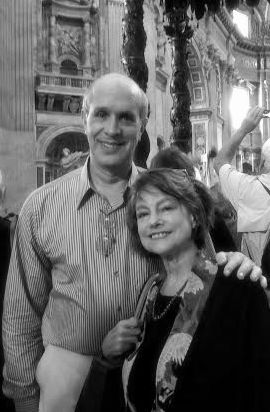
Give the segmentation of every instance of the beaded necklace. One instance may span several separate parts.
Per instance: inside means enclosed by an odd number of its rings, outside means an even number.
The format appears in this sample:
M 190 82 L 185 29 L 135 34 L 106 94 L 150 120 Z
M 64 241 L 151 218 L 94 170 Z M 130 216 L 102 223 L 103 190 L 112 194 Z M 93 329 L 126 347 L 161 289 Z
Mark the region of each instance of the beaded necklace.
M 170 300 L 166 307 L 164 309 L 159 315 L 155 314 L 156 310 L 156 304 L 158 293 L 157 291 L 153 304 L 152 309 L 152 319 L 155 321 L 157 321 L 163 318 L 167 313 L 173 304 L 180 295 L 186 286 L 188 279 L 184 284 Z

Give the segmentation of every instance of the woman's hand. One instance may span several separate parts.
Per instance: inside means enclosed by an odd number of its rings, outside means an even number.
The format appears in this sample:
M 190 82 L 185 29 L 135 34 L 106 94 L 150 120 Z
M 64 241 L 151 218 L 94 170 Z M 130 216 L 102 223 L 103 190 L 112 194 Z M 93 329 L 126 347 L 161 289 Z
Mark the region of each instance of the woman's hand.
M 118 363 L 122 360 L 124 355 L 133 350 L 138 341 L 142 331 L 142 322 L 134 317 L 118 322 L 116 326 L 111 330 L 108 333 L 104 339 L 102 345 L 102 349 L 103 357 L 111 363 Z
M 249 276 L 251 280 L 255 282 L 259 280 L 260 284 L 265 290 L 267 286 L 267 280 L 262 274 L 262 270 L 250 259 L 241 252 L 219 252 L 216 256 L 218 265 L 225 265 L 224 270 L 224 275 L 229 276 L 233 271 L 237 269 L 237 276 L 239 279 L 243 279 L 247 276 Z

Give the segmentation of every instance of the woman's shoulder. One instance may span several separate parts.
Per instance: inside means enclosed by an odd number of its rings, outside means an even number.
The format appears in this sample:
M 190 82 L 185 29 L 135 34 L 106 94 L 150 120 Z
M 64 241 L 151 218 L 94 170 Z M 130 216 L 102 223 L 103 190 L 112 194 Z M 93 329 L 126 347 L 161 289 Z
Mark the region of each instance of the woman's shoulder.
M 249 303 L 254 307 L 258 304 L 262 307 L 269 309 L 268 299 L 264 289 L 263 289 L 258 281 L 256 282 L 252 281 L 247 275 L 244 279 L 239 279 L 237 276 L 237 270 L 235 270 L 228 276 L 224 276 L 224 266 L 219 266 L 213 287 L 213 293 L 216 297 L 218 301 L 222 301 L 222 296 L 226 300 L 228 304 L 232 305 L 233 304 L 241 309 L 245 306 L 246 308 Z

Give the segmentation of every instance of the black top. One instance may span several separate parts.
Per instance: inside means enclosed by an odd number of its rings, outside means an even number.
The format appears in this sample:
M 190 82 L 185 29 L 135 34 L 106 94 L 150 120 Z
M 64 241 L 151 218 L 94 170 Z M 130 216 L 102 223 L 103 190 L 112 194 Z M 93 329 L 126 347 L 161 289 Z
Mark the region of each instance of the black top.
M 233 251 L 237 251 L 237 246 L 234 238 L 225 221 L 225 220 L 222 215 L 218 210 L 217 207 L 215 211 L 214 223 L 213 227 L 210 229 L 210 233 L 215 249 L 216 252 L 225 251 L 223 252 Z
M 136 412 L 147 412 L 151 411 L 155 397 L 156 389 L 155 380 L 157 363 L 172 327 L 176 316 L 179 310 L 180 297 L 177 297 L 174 301 L 165 315 L 158 320 L 151 319 L 147 324 L 144 339 L 133 365 L 130 373 L 127 390 L 130 401 L 136 408 Z M 155 305 L 155 317 L 159 315 L 164 311 L 171 301 L 172 297 L 162 295 L 158 293 Z
M 242 280 L 237 279 L 235 272 L 229 277 L 222 276 L 223 267 L 219 267 L 219 269 L 195 334 L 181 368 L 181 379 L 177 380 L 172 402 L 168 408 L 168 412 L 186 411 L 191 412 L 205 411 L 212 412 L 269 412 L 270 362 L 270 312 L 266 294 L 259 284 L 253 282 L 248 279 Z

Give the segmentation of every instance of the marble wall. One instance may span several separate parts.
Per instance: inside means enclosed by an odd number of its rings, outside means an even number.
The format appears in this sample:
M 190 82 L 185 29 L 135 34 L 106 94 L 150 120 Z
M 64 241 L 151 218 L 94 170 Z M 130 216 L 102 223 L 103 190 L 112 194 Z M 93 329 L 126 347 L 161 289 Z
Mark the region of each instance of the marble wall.
M 34 163 L 35 140 L 34 124 L 35 120 L 34 105 L 34 58 L 36 33 L 36 11 L 35 2 L 31 0 L 2 0 L 0 6 L 0 126 L 0 168 L 3 178 L 3 183 L 6 187 L 6 197 L 0 213 L 17 212 L 28 194 L 35 188 L 36 174 L 35 161 Z

